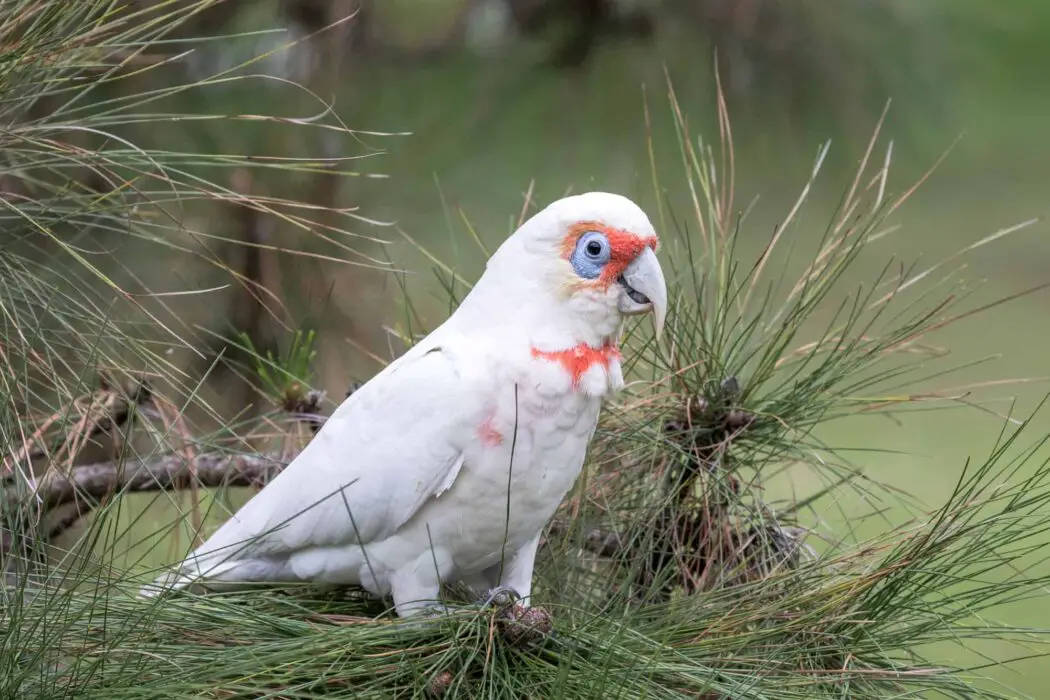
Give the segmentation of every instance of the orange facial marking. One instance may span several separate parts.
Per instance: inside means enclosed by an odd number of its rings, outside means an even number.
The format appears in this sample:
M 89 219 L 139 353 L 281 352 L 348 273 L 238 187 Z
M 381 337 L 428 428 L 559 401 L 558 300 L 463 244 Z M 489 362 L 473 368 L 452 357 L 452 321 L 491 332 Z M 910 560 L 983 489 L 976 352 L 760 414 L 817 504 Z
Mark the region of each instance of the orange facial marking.
M 542 351 L 532 347 L 531 353 L 534 358 L 541 359 L 560 364 L 563 368 L 572 378 L 572 387 L 577 387 L 582 377 L 590 368 L 596 364 L 608 369 L 611 361 L 621 359 L 621 353 L 615 345 L 608 344 L 600 348 L 594 348 L 583 343 L 568 349 L 559 351 Z
M 494 415 L 490 414 L 481 424 L 477 430 L 477 436 L 482 445 L 489 447 L 499 447 L 503 442 L 503 435 L 493 426 Z
M 646 248 L 657 249 L 658 239 L 654 236 L 642 237 L 625 230 L 613 228 L 597 222 L 585 221 L 572 225 L 562 244 L 562 253 L 565 260 L 570 258 L 580 237 L 590 231 L 598 231 L 605 235 L 610 245 L 610 259 L 600 277 L 592 283 L 605 288 L 617 280 L 631 262 Z

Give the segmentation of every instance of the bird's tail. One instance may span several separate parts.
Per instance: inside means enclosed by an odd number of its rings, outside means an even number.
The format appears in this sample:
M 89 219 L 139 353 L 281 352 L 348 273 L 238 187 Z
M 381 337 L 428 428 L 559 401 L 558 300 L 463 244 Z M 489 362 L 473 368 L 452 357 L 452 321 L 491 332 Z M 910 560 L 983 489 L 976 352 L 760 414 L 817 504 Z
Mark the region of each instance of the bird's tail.
M 139 592 L 140 597 L 151 598 L 166 593 L 197 588 L 212 590 L 219 588 L 226 588 L 230 579 L 236 579 L 238 570 L 243 569 L 246 562 L 239 560 L 232 560 L 218 563 L 205 568 L 201 566 L 192 566 L 184 563 L 178 570 L 161 575 L 152 582 L 143 586 Z

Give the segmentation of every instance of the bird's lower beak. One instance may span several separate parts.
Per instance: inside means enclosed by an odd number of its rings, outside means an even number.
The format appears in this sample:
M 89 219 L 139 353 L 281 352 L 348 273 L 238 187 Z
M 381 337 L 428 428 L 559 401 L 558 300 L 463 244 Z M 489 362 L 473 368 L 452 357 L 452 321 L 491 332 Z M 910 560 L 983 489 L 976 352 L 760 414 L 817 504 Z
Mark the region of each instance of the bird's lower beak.
M 618 305 L 621 313 L 632 315 L 652 311 L 654 315 L 654 328 L 657 339 L 661 335 L 667 308 L 667 296 L 665 280 L 655 252 L 648 247 L 630 263 L 619 280 L 621 293 Z

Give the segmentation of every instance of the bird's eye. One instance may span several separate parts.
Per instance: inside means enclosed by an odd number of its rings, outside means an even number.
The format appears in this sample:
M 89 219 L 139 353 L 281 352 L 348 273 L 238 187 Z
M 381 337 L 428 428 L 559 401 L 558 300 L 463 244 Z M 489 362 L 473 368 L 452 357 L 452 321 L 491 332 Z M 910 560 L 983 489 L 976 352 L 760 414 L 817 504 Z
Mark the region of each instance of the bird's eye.
M 582 278 L 591 279 L 599 277 L 604 267 L 608 263 L 611 256 L 610 244 L 607 238 L 603 233 L 596 231 L 591 231 L 584 234 L 577 242 L 576 247 L 570 259 L 575 270 Z
M 577 249 L 582 251 L 588 258 L 603 263 L 608 260 L 609 254 L 609 242 L 605 235 L 597 231 L 593 231 L 585 234 L 580 238 L 577 245 Z

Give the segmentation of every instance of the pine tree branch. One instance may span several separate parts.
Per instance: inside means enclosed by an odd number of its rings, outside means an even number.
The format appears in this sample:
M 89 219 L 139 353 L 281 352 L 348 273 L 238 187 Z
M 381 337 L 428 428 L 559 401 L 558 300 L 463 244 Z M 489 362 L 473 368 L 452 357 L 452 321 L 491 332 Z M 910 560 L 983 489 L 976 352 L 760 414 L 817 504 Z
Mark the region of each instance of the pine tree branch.
M 66 473 L 52 471 L 34 484 L 32 490 L 12 485 L 0 491 L 0 506 L 6 512 L 15 512 L 29 505 L 44 513 L 65 505 L 76 503 L 87 513 L 106 498 L 118 493 L 134 493 L 176 490 L 188 483 L 188 475 L 201 487 L 238 486 L 257 486 L 265 483 L 284 467 L 285 463 L 275 455 L 263 454 L 250 455 L 207 452 L 187 461 L 182 455 L 170 454 L 150 459 L 124 462 L 107 462 L 76 466 Z
M 47 515 L 61 508 L 76 505 L 74 516 L 62 518 L 48 530 L 49 539 L 60 534 L 107 498 L 119 493 L 139 493 L 181 490 L 187 487 L 190 477 L 196 480 L 198 487 L 208 488 L 226 486 L 263 486 L 287 465 L 275 454 L 235 454 L 208 452 L 197 455 L 191 462 L 177 454 L 167 454 L 148 459 L 123 462 L 107 462 L 76 466 L 65 474 L 53 470 L 35 484 L 33 490 L 11 486 L 0 490 L 0 506 L 6 512 L 34 512 Z M 618 533 L 595 527 L 587 530 L 580 543 L 584 549 L 599 556 L 612 556 L 623 549 Z M 570 531 L 570 521 L 555 519 L 549 524 L 547 538 L 563 536 Z

